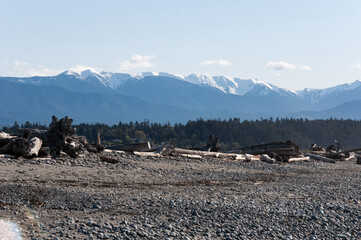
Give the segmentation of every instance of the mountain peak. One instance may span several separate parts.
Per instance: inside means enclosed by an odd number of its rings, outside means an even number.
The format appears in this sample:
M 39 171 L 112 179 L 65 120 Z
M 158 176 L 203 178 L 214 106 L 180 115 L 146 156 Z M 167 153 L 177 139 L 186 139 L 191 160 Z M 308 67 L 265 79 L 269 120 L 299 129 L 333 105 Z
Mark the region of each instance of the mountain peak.
M 87 70 L 81 71 L 80 74 L 81 78 L 84 79 L 88 78 L 90 76 L 94 76 L 100 78 L 98 77 L 102 77 L 103 76 L 99 73 L 93 70 L 89 69 Z
M 74 76 L 75 77 L 80 78 L 80 74 L 78 72 L 70 71 L 72 70 L 67 70 L 59 74 L 59 76 L 62 75 Z

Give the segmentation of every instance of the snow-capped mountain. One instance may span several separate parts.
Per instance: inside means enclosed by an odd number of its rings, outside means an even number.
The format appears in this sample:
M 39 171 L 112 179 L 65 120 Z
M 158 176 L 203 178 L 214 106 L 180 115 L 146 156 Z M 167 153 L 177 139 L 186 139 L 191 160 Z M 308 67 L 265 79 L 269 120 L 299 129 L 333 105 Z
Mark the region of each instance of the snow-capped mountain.
M 357 80 L 355 82 L 343 84 L 328 88 L 322 89 L 318 89 L 306 88 L 302 90 L 297 91 L 299 98 L 310 101 L 313 104 L 319 101 L 323 98 L 331 94 L 340 93 L 353 90 L 358 88 L 361 87 L 361 81 Z
M 185 76 L 163 72 L 158 73 L 150 72 L 135 74 L 104 72 L 98 72 L 91 70 L 76 72 L 68 70 L 56 76 L 19 78 L 13 77 L 0 77 L 0 91 L 4 99 L 12 99 L 12 109 L 6 101 L 0 101 L 0 115 L 9 119 L 14 119 L 27 116 L 27 120 L 36 115 L 39 120 L 46 109 L 60 114 L 71 113 L 83 119 L 91 118 L 85 109 L 91 109 L 86 105 L 88 101 L 92 102 L 92 111 L 98 111 L 96 115 L 91 115 L 92 121 L 103 121 L 108 117 L 113 120 L 132 119 L 132 114 L 137 112 L 137 119 L 141 118 L 141 113 L 152 112 L 148 117 L 145 113 L 144 118 L 160 119 L 160 116 L 165 117 L 164 121 L 180 119 L 193 119 L 198 117 L 209 118 L 218 118 L 241 117 L 245 119 L 264 117 L 288 117 L 292 116 L 313 118 L 331 116 L 337 109 L 337 116 L 342 116 L 345 106 L 354 106 L 361 101 L 361 82 L 357 81 L 323 89 L 306 89 L 298 91 L 289 90 L 255 79 L 247 79 L 233 78 L 226 76 L 215 76 L 192 74 Z M 361 110 L 355 108 L 355 112 L 349 111 L 344 117 L 361 116 Z M 133 101 L 138 101 L 136 110 L 132 111 L 129 107 Z M 120 119 L 116 112 L 130 115 Z M 25 109 L 20 115 L 19 109 Z M 26 109 L 32 109 L 27 115 Z M 7 98 L 5 93 L 11 93 Z M 148 110 L 140 106 L 147 106 Z M 171 109 L 177 109 L 177 113 Z M 49 115 L 43 118 L 48 119 Z
M 181 80 L 194 84 L 207 86 L 215 88 L 225 93 L 245 96 L 265 96 L 271 94 L 277 94 L 281 96 L 293 96 L 293 97 L 308 101 L 313 104 L 319 101 L 326 96 L 335 93 L 349 91 L 361 87 L 361 81 L 358 80 L 352 83 L 347 83 L 324 89 L 316 89 L 306 88 L 303 90 L 296 91 L 278 87 L 272 84 L 254 79 L 247 79 L 233 78 L 226 76 L 215 76 L 196 74 L 192 74 L 185 76 L 163 72 L 145 72 L 137 74 L 104 72 L 98 72 L 89 69 L 81 72 L 76 72 L 68 70 L 56 76 L 42 77 L 18 78 L 8 78 L 14 81 L 37 85 L 55 85 L 63 87 L 68 84 L 73 85 L 76 80 L 86 83 L 98 84 L 107 88 L 118 90 L 126 83 L 130 81 L 137 81 L 149 77 L 166 77 L 174 79 Z M 67 76 L 74 81 L 70 82 L 63 77 Z M 67 89 L 70 87 L 64 87 Z
M 127 84 L 151 77 L 165 77 L 203 86 L 208 86 L 219 90 L 224 93 L 243 96 L 254 97 L 259 97 L 274 96 L 292 98 L 296 100 L 301 100 L 312 105 L 316 104 L 328 96 L 350 91 L 361 88 L 361 81 L 358 80 L 352 83 L 339 85 L 333 87 L 322 89 L 314 89 L 308 88 L 296 91 L 278 87 L 272 84 L 254 79 L 247 79 L 233 78 L 226 76 L 215 76 L 196 74 L 192 74 L 185 76 L 163 72 L 146 72 L 135 74 L 104 72 L 97 72 L 91 69 L 79 72 L 76 72 L 68 70 L 56 76 L 44 77 L 16 78 L 7 78 L 13 81 L 37 85 L 54 85 L 62 87 L 68 90 L 84 92 L 92 91 L 101 92 L 112 90 L 120 91 L 125 84 Z M 356 100 L 354 98 L 350 100 Z

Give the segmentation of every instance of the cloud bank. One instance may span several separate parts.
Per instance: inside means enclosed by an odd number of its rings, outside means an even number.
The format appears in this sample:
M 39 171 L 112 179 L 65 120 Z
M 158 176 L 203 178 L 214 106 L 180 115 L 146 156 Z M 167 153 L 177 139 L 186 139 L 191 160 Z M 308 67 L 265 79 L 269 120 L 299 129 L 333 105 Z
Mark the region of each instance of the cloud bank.
M 33 76 L 47 76 L 59 74 L 62 71 L 47 68 L 42 65 L 33 66 L 30 64 L 26 62 L 21 62 L 16 60 L 12 62 L 7 62 L 6 61 L 5 66 L 10 69 L 14 72 L 19 76 L 26 76 L 24 77 Z

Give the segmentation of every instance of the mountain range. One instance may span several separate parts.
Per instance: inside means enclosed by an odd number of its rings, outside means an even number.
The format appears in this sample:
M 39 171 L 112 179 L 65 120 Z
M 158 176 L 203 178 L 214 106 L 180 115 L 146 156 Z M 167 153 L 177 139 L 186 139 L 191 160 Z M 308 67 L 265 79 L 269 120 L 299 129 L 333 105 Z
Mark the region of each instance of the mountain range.
M 361 119 L 361 89 L 361 82 L 357 80 L 350 84 L 345 84 L 323 89 L 306 89 L 297 91 L 280 88 L 274 85 L 254 79 L 242 79 L 223 76 L 210 76 L 195 74 L 184 76 L 162 72 L 158 73 L 146 72 L 134 75 L 124 73 L 96 72 L 89 70 L 78 72 L 68 70 L 56 76 L 38 77 L 0 77 L 0 90 L 1 94 L 0 109 L 0 125 L 10 125 L 17 121 L 46 122 L 54 115 L 62 116 L 69 115 L 77 122 L 117 124 L 120 120 L 124 122 L 149 120 L 151 122 L 169 123 L 184 122 L 198 118 L 211 119 L 218 118 L 223 119 L 236 117 L 241 119 L 274 118 L 279 117 L 328 118 L 333 117 L 342 118 Z

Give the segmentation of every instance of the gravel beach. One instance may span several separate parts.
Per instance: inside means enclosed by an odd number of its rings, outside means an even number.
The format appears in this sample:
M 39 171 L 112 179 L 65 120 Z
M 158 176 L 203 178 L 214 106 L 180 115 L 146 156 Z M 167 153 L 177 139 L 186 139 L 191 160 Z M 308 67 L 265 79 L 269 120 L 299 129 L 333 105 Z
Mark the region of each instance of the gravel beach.
M 313 161 L 276 164 L 269 164 L 259 161 L 243 162 L 215 159 L 206 159 L 198 160 L 174 157 L 156 158 L 139 157 L 128 154 L 106 153 L 108 157 L 118 158 L 119 163 L 113 164 L 100 161 L 97 155 L 87 153 L 77 159 L 63 158 L 43 160 L 37 160 L 0 158 L 0 220 L 16 223 L 20 227 L 24 239 L 361 239 L 361 165 L 357 165 L 355 161 L 339 162 L 332 164 Z

